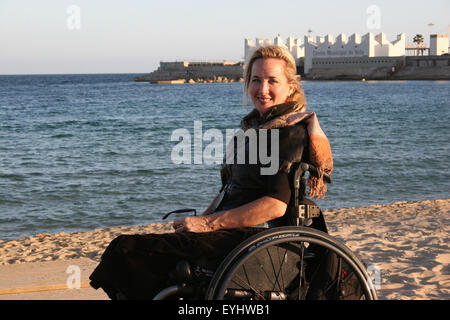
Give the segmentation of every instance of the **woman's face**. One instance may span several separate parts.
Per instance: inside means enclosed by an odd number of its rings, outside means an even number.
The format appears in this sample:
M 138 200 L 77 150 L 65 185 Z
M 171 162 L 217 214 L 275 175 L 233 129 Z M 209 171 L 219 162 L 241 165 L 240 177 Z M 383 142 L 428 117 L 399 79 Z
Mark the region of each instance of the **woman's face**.
M 265 113 L 274 106 L 285 102 L 292 92 L 293 84 L 288 82 L 285 72 L 285 61 L 274 58 L 261 59 L 263 58 L 257 60 L 253 63 L 249 88 L 249 92 L 254 106 L 260 113 L 261 115 Z

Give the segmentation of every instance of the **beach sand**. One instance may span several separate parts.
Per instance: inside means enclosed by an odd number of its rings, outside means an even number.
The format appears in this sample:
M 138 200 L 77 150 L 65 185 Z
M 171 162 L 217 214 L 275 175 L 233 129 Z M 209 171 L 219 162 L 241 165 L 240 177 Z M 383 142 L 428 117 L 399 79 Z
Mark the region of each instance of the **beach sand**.
M 450 299 L 450 254 L 449 245 L 450 199 L 441 200 L 409 202 L 397 202 L 393 204 L 331 210 L 324 211 L 330 234 L 340 239 L 374 271 L 379 286 L 378 293 L 380 299 Z M 16 240 L 0 241 L 0 299 L 108 299 L 102 290 L 94 290 L 88 286 L 88 277 L 98 263 L 102 253 L 111 240 L 121 234 L 139 234 L 172 232 L 171 223 L 163 225 L 159 224 L 118 228 L 98 229 L 87 232 L 48 234 L 44 233 Z M 75 289 L 67 289 L 67 283 Z

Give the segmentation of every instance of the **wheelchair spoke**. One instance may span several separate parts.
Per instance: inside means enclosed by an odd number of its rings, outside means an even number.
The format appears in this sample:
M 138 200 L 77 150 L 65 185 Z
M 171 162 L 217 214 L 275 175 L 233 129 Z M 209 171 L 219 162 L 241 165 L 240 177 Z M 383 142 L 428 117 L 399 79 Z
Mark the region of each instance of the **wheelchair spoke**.
M 264 264 L 261 263 L 256 254 L 255 257 L 260 267 L 263 271 L 267 278 L 269 282 L 271 282 L 273 286 L 273 288 L 275 288 L 276 282 L 273 282 L 273 281 L 270 277 L 266 271 L 264 267 Z
M 278 288 L 281 292 L 283 289 L 280 284 L 278 280 L 279 274 L 282 269 L 280 265 L 280 268 L 277 275 L 277 273 L 275 269 L 275 266 L 271 255 L 268 249 L 267 247 L 266 250 L 266 251 L 269 257 L 275 278 L 272 289 L 272 291 L 275 291 L 276 284 L 278 284 Z
M 298 300 L 300 300 L 302 296 L 302 285 L 304 269 L 304 244 L 302 240 L 300 243 L 301 250 L 300 259 L 300 266 L 299 277 L 298 296 Z
M 285 249 L 283 255 L 280 262 L 280 254 L 278 254 L 278 261 L 280 266 L 279 269 L 277 276 L 277 280 L 279 275 L 281 278 L 282 286 L 283 287 L 279 289 L 281 290 L 285 290 L 283 289 L 286 288 L 284 279 L 282 269 L 282 267 L 287 258 L 287 249 Z M 277 246 L 277 252 L 279 252 L 280 248 L 280 247 Z
M 242 288 L 244 291 L 250 289 L 257 297 L 258 295 L 261 300 L 265 300 L 264 296 L 260 293 L 260 290 L 258 290 L 252 286 L 251 282 L 246 269 L 245 265 L 246 264 L 242 265 L 242 269 L 246 278 L 246 280 L 242 278 L 237 274 L 235 274 L 233 278 L 232 277 L 231 282 Z
M 244 264 L 243 267 L 243 271 L 247 280 L 248 285 L 251 287 L 251 283 L 246 269 Z

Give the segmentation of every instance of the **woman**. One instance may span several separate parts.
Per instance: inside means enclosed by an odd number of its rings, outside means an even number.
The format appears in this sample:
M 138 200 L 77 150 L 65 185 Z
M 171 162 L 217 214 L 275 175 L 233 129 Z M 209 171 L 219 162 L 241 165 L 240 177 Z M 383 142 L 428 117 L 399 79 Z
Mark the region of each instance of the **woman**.
M 170 278 L 168 271 L 173 270 L 179 261 L 184 260 L 194 263 L 200 260 L 207 260 L 210 268 L 214 269 L 218 264 L 231 250 L 248 237 L 263 230 L 260 226 L 274 226 L 286 224 L 284 215 L 291 199 L 291 188 L 289 182 L 289 176 L 292 163 L 302 160 L 312 163 L 328 173 L 332 170 L 331 150 L 328 141 L 319 124 L 315 113 L 306 111 L 306 103 L 302 88 L 296 77 L 296 66 L 293 58 L 288 51 L 278 46 L 260 47 L 252 56 L 247 67 L 245 77 L 245 98 L 250 97 L 255 109 L 244 117 L 241 124 L 244 131 L 255 130 L 259 147 L 261 129 L 267 129 L 269 134 L 275 134 L 273 129 L 278 129 L 279 138 L 276 146 L 268 142 L 267 149 L 273 152 L 277 146 L 279 150 L 279 167 L 274 175 L 262 175 L 261 170 L 264 166 L 260 159 L 256 163 L 236 162 L 237 152 L 235 143 L 233 164 L 224 164 L 221 171 L 222 181 L 222 188 L 220 192 L 201 216 L 187 217 L 173 222 L 175 233 L 154 235 L 123 235 L 113 240 L 106 250 L 99 265 L 90 277 L 92 286 L 97 289 L 101 286 L 111 298 L 124 297 L 134 299 L 152 298 L 162 289 L 177 282 Z M 323 197 L 326 189 L 321 178 L 311 178 L 308 183 L 310 188 L 310 196 Z M 246 158 L 249 158 L 250 142 L 244 144 Z

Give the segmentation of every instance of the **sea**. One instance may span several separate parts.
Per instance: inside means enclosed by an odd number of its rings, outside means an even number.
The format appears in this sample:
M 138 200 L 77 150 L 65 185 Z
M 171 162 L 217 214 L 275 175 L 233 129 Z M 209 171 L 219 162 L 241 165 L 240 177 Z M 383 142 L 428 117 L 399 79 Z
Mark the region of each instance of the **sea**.
M 240 119 L 252 109 L 243 105 L 243 83 L 177 84 L 152 84 L 134 81 L 135 74 L 78 74 L 74 75 L 0 75 L 0 239 L 15 239 L 42 233 L 75 232 L 103 228 L 164 222 L 163 215 L 176 209 L 193 208 L 200 214 L 220 189 L 220 164 L 207 160 L 206 151 L 211 142 L 207 132 L 223 133 L 223 144 L 227 145 L 225 130 L 239 128 Z M 450 148 L 450 81 L 303 81 L 309 110 L 317 113 L 321 126 L 329 138 L 334 155 L 334 170 L 326 198 L 316 201 L 322 209 L 346 208 L 405 201 L 449 199 L 450 187 L 449 152 Z M 184 142 L 191 141 L 192 153 L 185 162 L 175 161 L 174 151 L 181 141 L 180 132 L 188 136 Z M 201 124 L 200 141 L 195 123 Z

